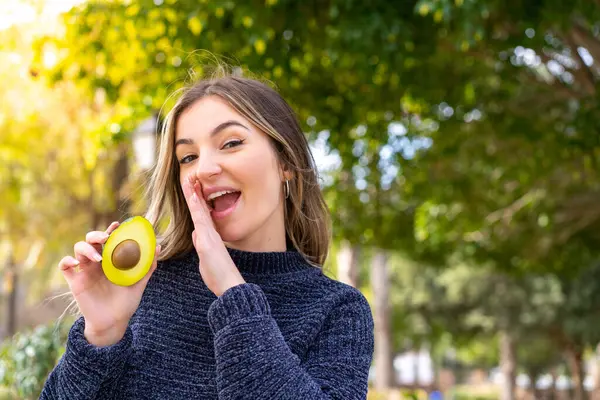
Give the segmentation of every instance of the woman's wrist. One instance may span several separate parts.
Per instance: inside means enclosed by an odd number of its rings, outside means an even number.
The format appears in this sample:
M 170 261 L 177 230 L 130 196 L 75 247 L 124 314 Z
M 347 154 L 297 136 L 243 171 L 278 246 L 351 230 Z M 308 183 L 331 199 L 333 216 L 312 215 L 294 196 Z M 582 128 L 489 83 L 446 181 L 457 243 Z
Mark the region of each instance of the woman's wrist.
M 215 294 L 219 297 L 225 293 L 228 290 L 236 286 L 246 283 L 246 282 L 241 275 L 239 276 L 234 276 L 224 282 L 219 291 L 221 293 L 217 293 Z
M 119 342 L 125 335 L 127 329 L 127 325 L 124 326 L 114 325 L 109 328 L 98 330 L 93 327 L 86 324 L 84 331 L 84 336 L 87 341 L 91 344 L 98 347 L 104 347 L 113 345 Z

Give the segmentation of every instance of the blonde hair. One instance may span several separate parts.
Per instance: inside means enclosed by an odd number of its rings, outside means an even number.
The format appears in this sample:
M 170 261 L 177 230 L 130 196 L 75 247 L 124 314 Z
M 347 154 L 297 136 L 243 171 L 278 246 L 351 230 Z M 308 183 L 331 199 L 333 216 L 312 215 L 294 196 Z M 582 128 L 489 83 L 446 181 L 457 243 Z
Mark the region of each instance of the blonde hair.
M 276 155 L 283 169 L 293 173 L 289 183 L 289 197 L 285 199 L 284 214 L 286 238 L 309 263 L 322 267 L 328 254 L 331 233 L 329 212 L 319 187 L 317 169 L 306 138 L 291 107 L 275 90 L 258 80 L 240 77 L 221 71 L 219 75 L 200 80 L 183 89 L 183 93 L 167 115 L 162 128 L 158 159 L 145 193 L 150 203 L 146 216 L 158 233 L 162 248 L 160 259 L 167 259 L 193 249 L 191 238 L 193 225 L 179 181 L 179 165 L 175 156 L 174 146 L 178 119 L 189 108 L 199 100 L 207 96 L 218 96 L 225 101 L 234 109 L 270 137 Z M 161 235 L 159 225 L 164 218 L 168 218 L 168 225 Z

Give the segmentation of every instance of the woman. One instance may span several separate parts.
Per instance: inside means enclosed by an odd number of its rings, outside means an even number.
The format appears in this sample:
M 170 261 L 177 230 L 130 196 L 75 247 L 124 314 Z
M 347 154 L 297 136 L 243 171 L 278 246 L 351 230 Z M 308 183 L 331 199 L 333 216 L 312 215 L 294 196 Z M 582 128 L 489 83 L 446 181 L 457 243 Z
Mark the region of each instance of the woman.
M 169 222 L 157 248 L 157 258 L 147 276 L 133 287 L 112 286 L 101 272 L 99 249 L 118 224 L 113 222 L 106 232 L 91 232 L 74 247 L 75 257 L 65 257 L 59 264 L 82 314 L 69 332 L 66 352 L 48 378 L 41 398 L 47 399 L 365 399 L 373 348 L 373 321 L 369 305 L 358 290 L 325 277 L 320 268 L 326 259 L 329 240 L 328 213 L 318 186 L 318 179 L 310 149 L 292 110 L 277 92 L 256 80 L 227 76 L 198 82 L 186 90 L 166 118 L 158 162 L 149 187 L 150 204 L 147 218 L 157 227 L 167 217 Z

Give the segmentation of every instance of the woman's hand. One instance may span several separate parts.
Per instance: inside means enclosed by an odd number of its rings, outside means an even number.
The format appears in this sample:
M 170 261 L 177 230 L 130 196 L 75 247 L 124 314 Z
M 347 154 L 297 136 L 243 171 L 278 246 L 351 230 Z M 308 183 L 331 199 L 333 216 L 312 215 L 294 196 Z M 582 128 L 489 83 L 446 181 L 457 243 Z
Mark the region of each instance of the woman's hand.
M 219 234 L 216 230 L 210 214 L 210 211 L 202 194 L 200 184 L 193 174 L 185 178 L 183 184 L 183 190 L 194 225 L 192 236 L 193 243 L 200 260 L 199 268 L 201 276 L 209 289 L 217 296 L 221 296 L 227 289 L 245 282 L 230 256 Z
M 134 285 L 126 287 L 115 285 L 106 278 L 101 265 L 101 256 L 102 244 L 106 242 L 110 233 L 118 227 L 119 222 L 113 222 L 106 231 L 93 231 L 88 233 L 85 240 L 74 244 L 74 257 L 66 256 L 60 261 L 59 266 L 70 288 L 72 294 L 85 320 L 85 328 L 84 335 L 88 342 L 97 346 L 107 346 L 117 343 L 124 335 L 130 319 L 138 307 L 146 285 L 157 265 L 157 259 L 160 253 L 160 245 L 156 248 L 155 258 L 151 268 L 145 277 Z

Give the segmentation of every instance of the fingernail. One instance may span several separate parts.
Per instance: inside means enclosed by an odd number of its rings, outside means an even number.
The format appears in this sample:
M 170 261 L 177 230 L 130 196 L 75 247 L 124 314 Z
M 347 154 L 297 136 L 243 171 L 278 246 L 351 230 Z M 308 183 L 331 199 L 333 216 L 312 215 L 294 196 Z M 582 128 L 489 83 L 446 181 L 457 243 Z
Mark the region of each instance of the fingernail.
M 93 257 L 95 261 L 99 262 L 103 260 L 102 259 L 101 255 L 97 254 L 96 253 Z
M 157 248 L 157 254 L 160 254 L 162 249 L 161 245 L 158 245 Z
M 199 203 L 199 200 L 197 194 L 194 192 L 192 195 L 192 201 L 195 203 Z
M 76 260 L 75 258 L 74 267 L 80 265 L 80 264 L 79 260 Z

